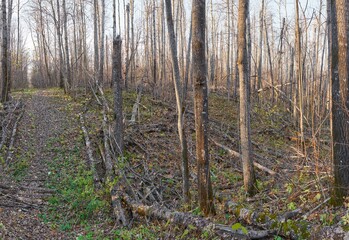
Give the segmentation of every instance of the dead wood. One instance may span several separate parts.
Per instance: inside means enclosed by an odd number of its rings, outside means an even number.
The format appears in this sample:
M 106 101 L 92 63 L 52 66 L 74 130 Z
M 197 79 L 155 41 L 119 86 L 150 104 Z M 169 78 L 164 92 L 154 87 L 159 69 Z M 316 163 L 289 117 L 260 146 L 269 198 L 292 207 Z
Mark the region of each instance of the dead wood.
M 7 135 L 11 130 L 10 128 L 13 121 L 15 119 L 17 120 L 19 118 L 15 118 L 16 115 L 17 114 L 21 115 L 23 111 L 22 106 L 23 108 L 23 106 L 19 100 L 12 105 L 10 103 L 7 104 L 6 111 L 4 111 L 4 115 L 5 113 L 6 115 L 2 122 L 1 128 L 2 134 L 1 133 L 0 150 L 1 150 L 5 144 L 9 136 Z
M 45 188 L 33 187 L 23 186 L 19 186 L 19 189 L 24 190 L 31 191 L 37 193 L 41 193 L 45 194 L 46 193 L 51 194 L 55 194 L 56 192 L 56 190 L 52 189 Z
M 13 148 L 16 134 L 17 130 L 17 127 L 19 122 L 23 116 L 24 115 L 24 111 L 21 111 L 21 112 L 17 118 L 15 122 L 13 127 L 11 136 L 10 141 L 8 148 L 8 154 L 5 162 L 7 163 L 5 164 L 9 164 L 10 160 L 11 162 L 13 152 Z
M 137 95 L 137 97 L 136 101 L 133 106 L 132 113 L 130 121 L 130 124 L 134 124 L 136 121 L 136 117 L 139 110 L 140 101 L 141 101 L 142 92 L 142 88 L 140 87 L 139 87 Z
M 233 150 L 222 144 L 218 142 L 213 139 L 210 139 L 213 143 L 219 147 L 220 147 L 226 151 L 232 156 L 237 158 L 241 158 L 241 154 Z M 258 169 L 268 173 L 269 174 L 273 176 L 276 175 L 276 172 L 260 164 L 255 161 L 254 160 L 253 165 Z M 254 155 L 260 157 L 258 158 L 262 158 L 261 156 L 254 154 Z
M 234 230 L 229 226 L 226 225 L 216 224 L 205 218 L 191 215 L 193 214 L 174 211 L 172 211 L 164 207 L 159 205 L 155 205 L 149 206 L 143 204 L 135 201 L 130 198 L 125 194 L 122 194 L 122 199 L 129 207 L 133 212 L 146 217 L 157 220 L 163 220 L 175 224 L 183 226 L 187 226 L 191 225 L 195 227 L 199 231 L 212 231 L 225 239 L 259 239 L 267 237 L 273 234 L 268 230 L 258 230 L 248 229 L 248 233 L 246 234 L 240 229 Z
M 321 203 L 314 208 L 309 211 L 305 214 L 304 213 L 303 218 L 305 218 L 305 219 L 311 214 L 325 204 L 330 201 L 330 198 L 325 199 L 322 203 Z
M 255 211 L 245 208 L 233 202 L 230 201 L 225 204 L 225 212 L 228 213 L 233 214 L 234 216 L 250 225 L 253 225 L 264 229 L 268 229 L 272 232 L 277 232 L 278 236 L 279 235 L 285 236 L 292 239 L 298 239 L 300 232 L 297 231 L 297 229 L 302 229 L 301 223 L 295 222 L 292 229 L 288 228 L 284 228 L 283 223 L 287 223 L 287 220 L 295 218 L 301 214 L 301 209 L 297 209 L 292 211 L 286 212 L 282 214 L 277 216 L 270 213 Z
M 106 179 L 110 178 L 112 174 L 113 168 L 110 149 L 109 136 L 110 135 L 108 129 L 109 131 L 108 118 L 106 112 L 106 111 L 108 108 L 107 102 L 106 101 L 104 97 L 103 99 L 103 104 L 102 113 L 103 117 L 102 124 L 103 134 L 104 152 L 103 156 L 105 169 L 106 169 Z M 103 152 L 102 150 L 101 148 L 101 152 Z
M 349 239 L 349 232 L 346 230 L 341 226 L 335 225 L 337 226 L 328 226 L 321 228 L 320 226 L 319 229 L 314 229 L 311 234 L 310 239 Z
M 91 145 L 91 143 L 88 132 L 85 126 L 84 118 L 82 114 L 80 114 L 80 118 L 81 128 L 83 132 L 85 141 L 86 148 L 88 159 L 88 164 L 92 171 L 95 183 L 99 183 L 100 181 L 99 177 L 96 170 L 96 161 L 93 155 L 93 151 Z
M 20 190 L 29 191 L 37 193 L 47 193 L 52 194 L 56 193 L 56 190 L 52 189 L 36 187 L 32 187 L 20 185 L 9 185 L 0 184 L 0 192 L 9 191 L 7 192 L 12 192 L 14 193 L 19 191 Z

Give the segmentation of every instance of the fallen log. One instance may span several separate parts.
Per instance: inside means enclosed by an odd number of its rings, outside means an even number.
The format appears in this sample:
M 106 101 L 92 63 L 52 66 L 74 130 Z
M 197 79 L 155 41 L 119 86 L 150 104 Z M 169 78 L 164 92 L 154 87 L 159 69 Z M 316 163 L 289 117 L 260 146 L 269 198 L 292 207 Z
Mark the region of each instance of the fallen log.
M 217 146 L 220 147 L 226 151 L 232 156 L 234 157 L 241 158 L 241 154 L 233 150 L 222 144 L 218 142 L 213 139 L 209 139 Z M 260 164 L 255 161 L 253 161 L 253 165 L 260 170 L 264 171 L 273 176 L 274 175 L 276 175 L 276 172 Z
M 201 232 L 206 231 L 212 231 L 219 236 L 225 239 L 260 239 L 265 238 L 273 234 L 270 230 L 258 230 L 248 229 L 247 233 L 241 229 L 233 230 L 231 226 L 224 225 L 220 224 L 216 224 L 205 218 L 197 216 L 193 216 L 192 214 L 175 211 L 172 211 L 160 205 L 156 205 L 148 206 L 133 200 L 125 194 L 120 195 L 125 204 L 126 203 L 133 212 L 146 217 L 158 220 L 163 220 L 178 225 L 185 226 L 191 225 Z
M 245 208 L 238 204 L 230 201 L 225 204 L 225 212 L 232 214 L 237 218 L 247 223 L 247 224 L 256 226 L 265 229 L 269 229 L 269 231 L 278 233 L 276 234 L 282 236 L 292 239 L 300 239 L 298 238 L 307 239 L 310 235 L 308 227 L 308 223 L 305 221 L 296 220 L 290 220 L 294 218 L 301 215 L 301 209 L 297 209 L 292 211 L 286 212 L 280 215 L 278 215 L 268 212 L 259 211 L 255 211 Z M 303 237 L 308 236 L 305 238 Z
M 349 233 L 347 230 L 343 229 L 344 227 L 345 226 L 341 226 L 335 225 L 337 226 L 333 226 L 319 227 L 318 229 L 314 229 L 311 234 L 310 239 L 349 239 Z

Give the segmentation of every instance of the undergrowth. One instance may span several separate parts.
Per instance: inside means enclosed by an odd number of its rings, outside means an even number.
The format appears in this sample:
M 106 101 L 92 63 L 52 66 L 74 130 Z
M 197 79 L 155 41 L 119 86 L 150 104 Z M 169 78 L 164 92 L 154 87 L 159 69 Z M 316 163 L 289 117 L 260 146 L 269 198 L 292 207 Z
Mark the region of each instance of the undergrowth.
M 326 200 L 331 179 L 328 175 L 319 176 L 313 169 L 313 165 L 299 158 L 291 147 L 295 144 L 288 141 L 285 136 L 295 132 L 293 125 L 288 121 L 289 113 L 281 110 L 279 105 L 272 106 L 252 107 L 252 138 L 258 146 L 254 145 L 254 151 L 261 156 L 258 162 L 282 175 L 277 179 L 257 170 L 257 187 L 259 191 L 255 199 L 247 199 L 243 189 L 241 167 L 238 159 L 234 159 L 225 151 L 210 144 L 211 169 L 212 179 L 218 213 L 213 220 L 228 225 L 238 221 L 233 215 L 223 213 L 224 203 L 229 200 L 244 205 L 251 209 L 263 209 L 276 215 L 299 208 L 309 211 Z M 160 222 L 148 224 L 136 219 L 131 229 L 115 227 L 111 214 L 110 197 L 108 193 L 109 186 L 99 189 L 95 188 L 92 174 L 84 162 L 86 155 L 83 137 L 78 124 L 71 124 L 60 136 L 50 139 L 45 150 L 53 153 L 54 157 L 46 160 L 49 167 L 47 187 L 57 190 L 57 194 L 49 199 L 48 211 L 39 217 L 54 229 L 70 232 L 77 239 L 213 239 L 211 233 L 202 233 L 190 227 L 183 228 Z M 165 132 L 144 133 L 143 137 L 152 141 L 141 141 L 149 155 L 148 170 L 164 174 L 164 193 L 170 195 L 175 191 L 180 192 L 180 182 L 177 175 L 178 157 L 169 153 L 179 151 L 176 130 Z M 232 101 L 228 102 L 220 96 L 213 94 L 210 97 L 210 118 L 219 122 L 215 127 L 224 133 L 230 134 L 231 140 L 221 136 L 218 130 L 213 137 L 239 152 L 237 103 Z M 137 119 L 138 126 L 160 123 L 176 125 L 175 110 L 155 101 L 149 95 L 143 94 L 139 111 L 140 115 Z M 324 210 L 317 211 L 307 216 L 307 222 L 292 220 L 276 224 L 276 228 L 296 233 L 305 240 L 309 233 L 308 223 L 312 221 L 325 225 L 334 225 L 340 218 L 345 225 L 349 223 L 348 216 L 336 215 L 324 204 Z M 92 141 L 97 141 L 100 130 L 100 106 L 94 103 L 88 106 L 86 121 Z M 126 121 L 131 118 L 132 107 L 137 96 L 134 92 L 124 93 L 124 114 Z M 126 151 L 128 161 L 133 164 L 145 160 L 146 155 L 138 153 L 136 148 L 129 145 Z M 65 98 L 61 110 L 77 117 L 77 112 L 71 98 Z M 188 113 L 188 136 L 193 135 L 193 121 Z M 74 98 L 81 105 L 89 103 L 87 96 Z M 187 138 L 191 154 L 195 153 L 194 139 Z M 191 169 L 195 174 L 195 156 L 191 155 Z M 106 91 L 106 97 L 112 103 L 112 92 Z M 193 200 L 196 196 L 195 182 L 192 181 Z M 195 202 L 193 202 L 192 214 L 197 214 Z M 125 128 L 126 133 L 133 128 Z M 20 164 L 17 168 L 20 172 L 22 168 Z M 282 171 L 291 169 L 295 172 Z M 291 154 L 297 157 L 290 158 Z

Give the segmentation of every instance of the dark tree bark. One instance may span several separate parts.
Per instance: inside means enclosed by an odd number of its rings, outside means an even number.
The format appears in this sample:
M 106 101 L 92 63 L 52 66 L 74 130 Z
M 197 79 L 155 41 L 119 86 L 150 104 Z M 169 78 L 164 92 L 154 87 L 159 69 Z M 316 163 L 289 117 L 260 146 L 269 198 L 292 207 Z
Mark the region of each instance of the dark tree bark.
M 7 39 L 8 44 L 7 42 L 8 60 L 8 83 L 9 81 L 8 85 L 9 93 L 12 87 L 12 60 L 11 49 L 12 51 L 11 44 L 11 36 L 12 30 L 11 26 L 12 24 L 13 6 L 13 0 L 9 0 L 8 3 L 8 16 L 7 21 L 8 23 L 7 32 L 8 30 Z
M 255 184 L 255 175 L 253 167 L 253 161 L 251 157 L 251 150 L 250 127 L 250 117 L 249 86 L 249 74 L 248 61 L 246 41 L 246 19 L 248 15 L 249 7 L 249 0 L 239 0 L 238 25 L 238 59 L 237 61 L 239 73 L 240 91 L 240 128 L 241 150 L 241 155 L 243 167 L 244 183 L 245 190 L 249 195 L 253 195 L 256 191 Z
M 8 68 L 8 59 L 7 40 L 7 33 L 8 35 L 7 26 L 7 15 L 6 4 L 6 0 L 2 0 L 2 22 L 3 26 L 2 31 L 2 76 L 3 80 L 2 85 L 2 91 L 1 102 L 3 103 L 9 100 L 9 87 Z
M 332 0 L 330 3 L 331 35 L 329 35 L 330 39 L 331 67 L 332 102 L 332 151 L 334 175 L 334 184 L 333 199 L 335 204 L 341 204 L 346 196 L 349 194 L 349 168 L 349 114 L 348 116 L 349 105 L 348 88 L 349 64 L 348 43 L 349 45 L 348 30 L 348 18 L 349 10 L 347 2 L 344 0 Z
M 121 56 L 122 48 L 122 42 L 121 37 L 116 35 L 116 27 L 115 12 L 114 8 L 113 29 L 113 43 L 112 66 L 112 80 L 114 83 L 114 110 L 116 123 L 115 124 L 114 134 L 117 146 L 117 152 L 119 156 L 123 156 L 124 143 L 123 136 L 123 124 L 122 91 L 122 60 Z M 115 2 L 114 7 L 115 9 Z
M 196 140 L 196 153 L 198 174 L 198 189 L 199 205 L 202 212 L 206 215 L 215 214 L 211 181 L 210 176 L 208 141 L 208 94 L 206 74 L 205 37 L 205 24 L 206 20 L 205 11 L 205 0 L 192 0 L 192 7 L 192 62 L 194 89 L 194 104 L 195 118 Z

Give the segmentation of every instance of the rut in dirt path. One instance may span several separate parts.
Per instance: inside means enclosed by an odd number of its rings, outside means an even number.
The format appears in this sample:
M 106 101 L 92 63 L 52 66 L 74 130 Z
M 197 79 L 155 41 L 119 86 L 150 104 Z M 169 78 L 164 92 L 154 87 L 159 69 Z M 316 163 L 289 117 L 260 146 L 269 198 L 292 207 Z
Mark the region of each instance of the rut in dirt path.
M 3 189 L 0 199 L 0 238 L 11 239 L 65 239 L 64 235 L 56 231 L 50 230 L 48 226 L 41 222 L 38 216 L 44 211 L 47 198 L 55 192 L 44 187 L 49 173 L 47 163 L 55 157 L 55 152 L 50 152 L 47 147 L 50 142 L 61 135 L 71 124 L 75 119 L 64 112 L 64 103 L 54 96 L 55 92 L 39 90 L 28 96 L 23 96 L 23 101 L 25 105 L 25 112 L 23 118 L 19 124 L 14 153 L 10 165 L 13 165 L 11 174 L 16 181 L 9 182 L 7 177 L 3 177 L 0 184 L 8 189 Z

